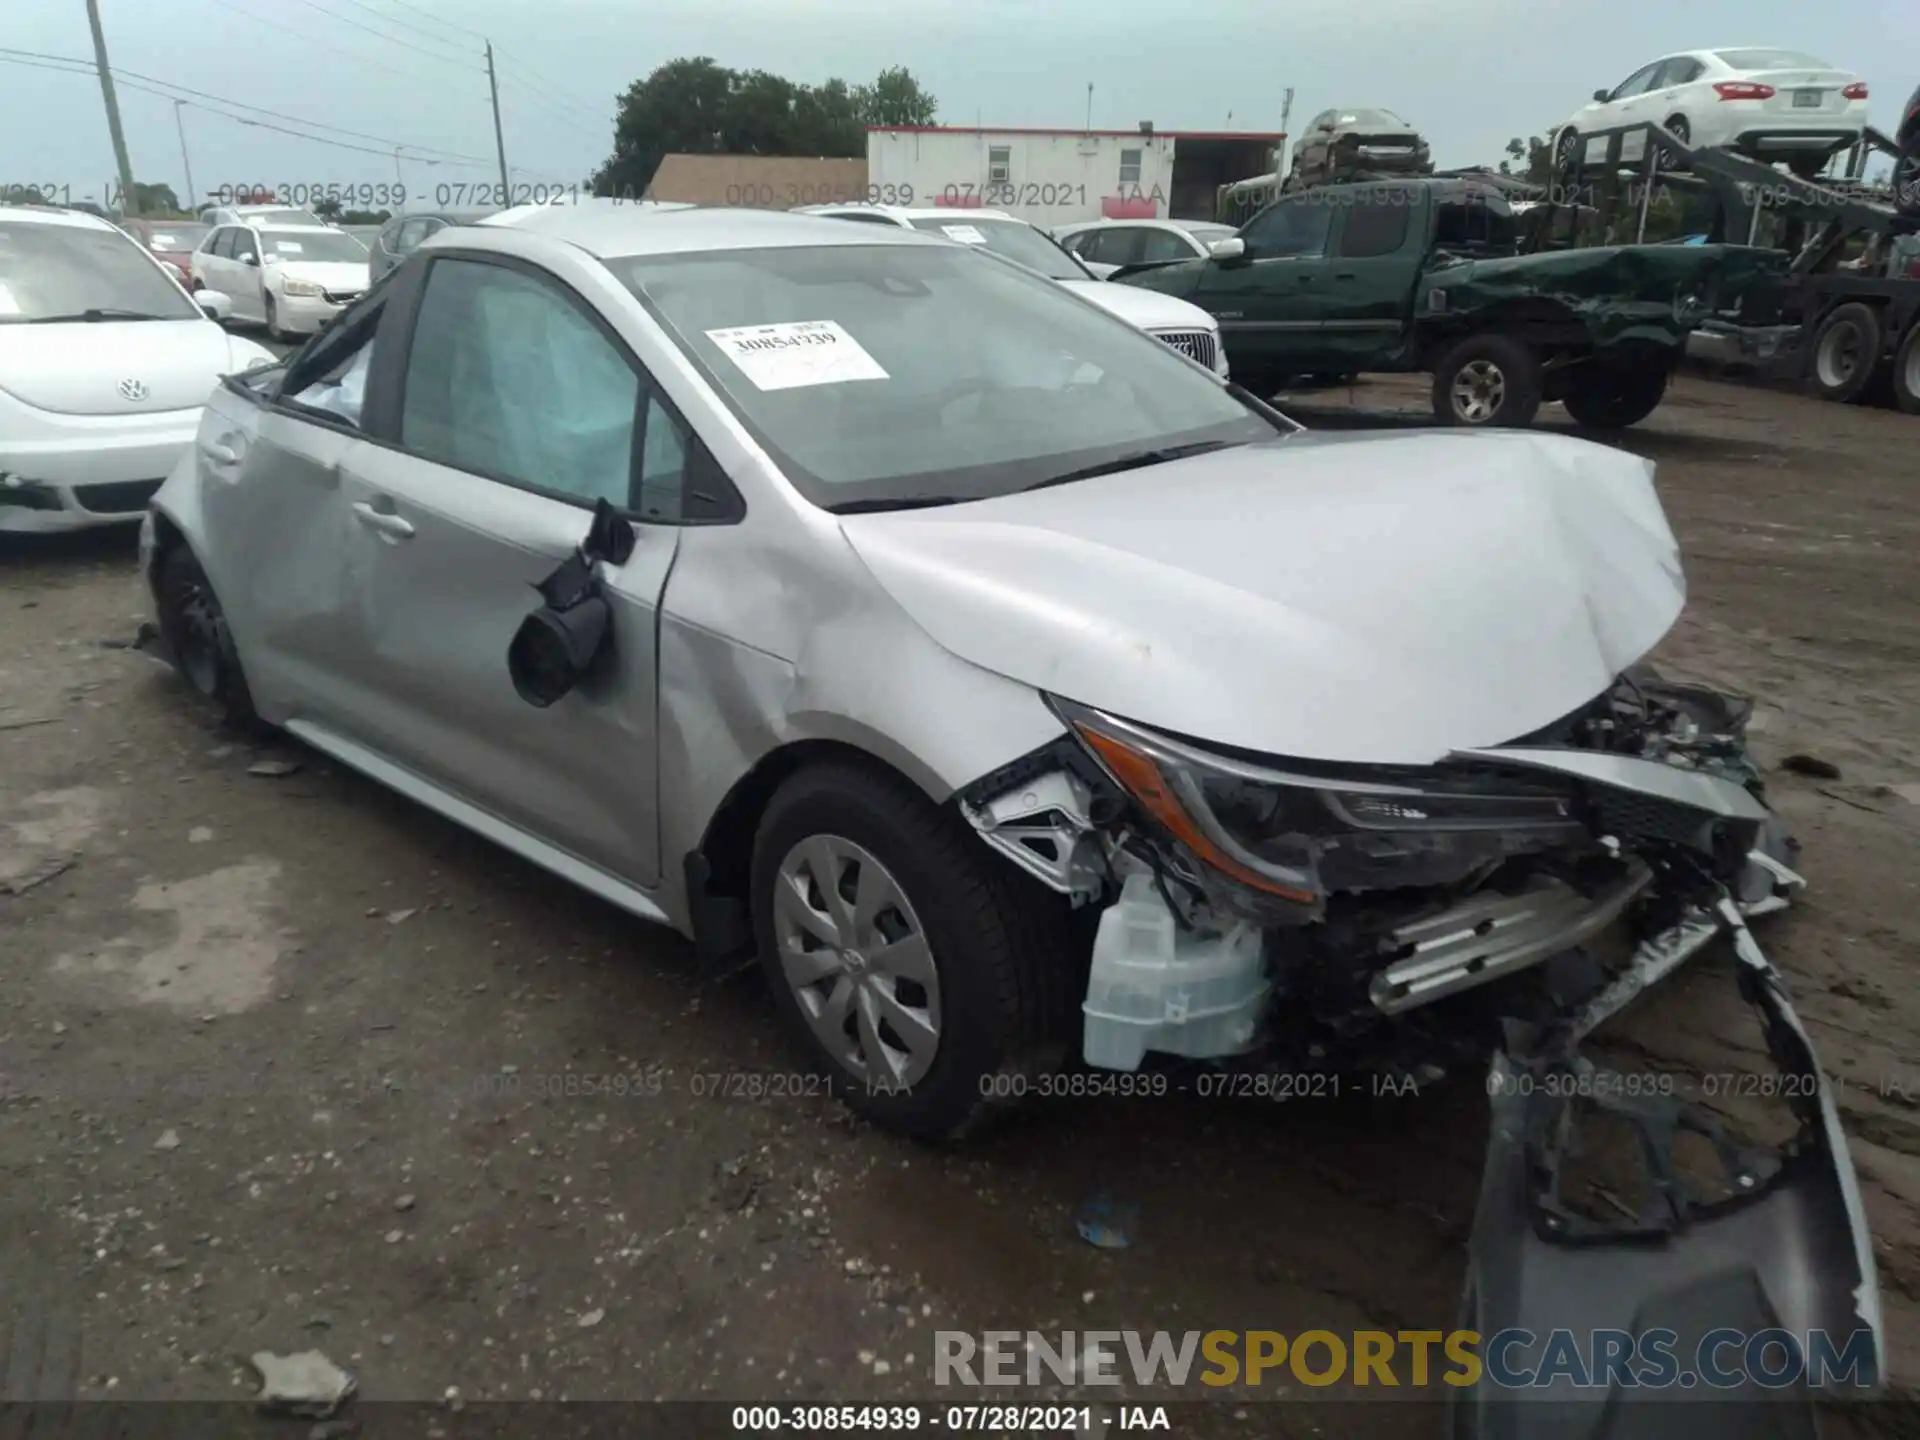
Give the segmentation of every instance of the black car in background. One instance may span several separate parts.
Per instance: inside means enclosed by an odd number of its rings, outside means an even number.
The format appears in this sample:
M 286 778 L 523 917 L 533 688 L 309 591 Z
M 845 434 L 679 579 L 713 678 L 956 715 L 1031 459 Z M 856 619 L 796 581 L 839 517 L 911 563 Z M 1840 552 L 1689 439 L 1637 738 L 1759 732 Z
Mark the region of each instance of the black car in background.
M 408 212 L 395 215 L 385 223 L 369 243 L 370 280 L 377 281 L 435 232 L 448 226 L 475 223 L 498 211 L 481 209 Z
M 1311 120 L 1294 148 L 1287 189 L 1383 176 L 1426 176 L 1434 169 L 1428 143 L 1408 121 L 1390 111 L 1376 108 L 1339 108 L 1323 111 Z

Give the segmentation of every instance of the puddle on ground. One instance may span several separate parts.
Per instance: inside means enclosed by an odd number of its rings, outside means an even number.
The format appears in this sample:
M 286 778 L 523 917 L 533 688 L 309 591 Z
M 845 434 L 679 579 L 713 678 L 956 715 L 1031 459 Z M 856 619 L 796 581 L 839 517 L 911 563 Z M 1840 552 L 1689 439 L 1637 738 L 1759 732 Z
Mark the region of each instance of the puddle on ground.
M 273 969 L 286 943 L 282 930 L 270 919 L 282 867 L 275 861 L 253 860 L 180 881 L 142 884 L 130 907 L 143 915 L 125 935 L 104 942 L 88 953 L 64 955 L 54 962 L 55 973 L 108 980 L 133 1001 L 197 1013 L 238 1013 L 266 1001 L 272 992 Z M 170 930 L 172 938 L 156 946 L 153 936 Z M 159 924 L 145 916 L 162 917 Z
M 107 792 L 91 787 L 81 786 L 32 794 L 21 801 L 10 816 L 0 820 L 0 889 L 8 886 L 51 862 L 77 853 L 102 825 L 110 802 Z

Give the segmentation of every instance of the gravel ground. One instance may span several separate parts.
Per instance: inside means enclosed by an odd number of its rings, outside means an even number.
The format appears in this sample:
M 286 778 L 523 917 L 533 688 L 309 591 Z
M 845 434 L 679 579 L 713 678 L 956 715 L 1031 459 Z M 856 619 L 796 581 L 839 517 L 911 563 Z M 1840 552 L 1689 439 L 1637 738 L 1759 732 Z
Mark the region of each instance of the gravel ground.
M 241 1356 L 319 1348 L 356 1375 L 364 1398 L 928 1398 L 935 1328 L 1445 1328 L 1454 1318 L 1484 1136 L 1483 1096 L 1474 1076 L 1408 1097 L 1313 1102 L 1065 1101 L 1035 1106 L 961 1150 L 928 1151 L 875 1132 L 809 1091 L 754 977 L 702 985 L 687 948 L 291 743 L 255 747 L 213 728 L 164 672 L 123 647 L 146 610 L 129 535 L 94 535 L 0 549 L 0 1280 L 9 1296 L 11 1394 L 231 1399 L 250 1385 Z M 1773 795 L 1805 841 L 1806 901 L 1762 931 L 1837 1082 L 1878 1245 L 1897 1380 L 1920 1368 L 1920 993 L 1912 983 L 1920 916 L 1912 858 L 1920 812 L 1920 615 L 1912 419 L 1689 379 L 1625 445 L 1653 459 L 1690 568 L 1691 608 L 1659 657 L 1670 670 L 1755 692 L 1762 759 L 1807 751 L 1838 766 L 1840 779 L 1772 776 Z M 1705 1073 L 1752 1066 L 1760 1038 L 1712 957 L 1641 1002 L 1627 1029 L 1645 1057 Z M 1282 1406 L 1254 1415 L 1227 1403 L 1182 1433 L 1432 1435 L 1432 1418 L 1411 1405 Z M 1409 424 L 1424 404 L 1416 384 L 1384 381 L 1304 398 L 1292 407 L 1311 424 Z M 1076 1209 L 1100 1189 L 1140 1205 L 1134 1246 L 1096 1251 L 1075 1236 Z

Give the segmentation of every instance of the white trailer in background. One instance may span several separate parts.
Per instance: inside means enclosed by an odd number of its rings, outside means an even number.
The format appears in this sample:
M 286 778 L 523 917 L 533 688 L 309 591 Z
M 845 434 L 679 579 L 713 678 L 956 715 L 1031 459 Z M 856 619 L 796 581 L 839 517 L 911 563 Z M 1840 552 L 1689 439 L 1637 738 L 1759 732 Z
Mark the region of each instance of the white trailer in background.
M 1158 131 L 1145 121 L 1135 130 L 1057 130 L 990 127 L 869 127 L 867 139 L 867 176 L 872 199 L 879 203 L 1001 209 L 1044 227 L 1102 218 L 1212 219 L 1218 186 L 1273 164 L 1274 149 L 1285 145 L 1281 133 Z

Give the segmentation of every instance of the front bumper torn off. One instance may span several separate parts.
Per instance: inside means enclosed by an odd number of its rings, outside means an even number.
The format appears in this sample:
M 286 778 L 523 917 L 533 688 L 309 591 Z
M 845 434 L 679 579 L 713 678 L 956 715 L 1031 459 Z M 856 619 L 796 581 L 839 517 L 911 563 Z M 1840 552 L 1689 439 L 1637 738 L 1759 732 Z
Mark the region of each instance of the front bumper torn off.
M 1492 1129 L 1470 1248 L 1464 1323 L 1489 1345 L 1500 1332 L 1516 1332 L 1502 1350 L 1501 1372 L 1456 1395 L 1454 1435 L 1461 1440 L 1745 1436 L 1813 1436 L 1812 1398 L 1866 1398 L 1885 1382 L 1885 1346 L 1875 1265 L 1855 1174 L 1830 1090 L 1781 980 L 1752 936 L 1739 903 L 1724 896 L 1642 945 L 1627 969 L 1598 995 L 1546 1031 L 1513 1027 L 1488 1076 Z M 1598 1025 L 1703 944 L 1722 934 L 1730 937 L 1739 992 L 1757 1011 L 1797 1128 L 1785 1146 L 1743 1148 L 1701 1107 L 1593 1067 L 1579 1045 Z M 1626 1220 L 1595 1218 L 1594 1207 L 1570 1200 L 1588 1126 L 1601 1117 L 1630 1134 L 1643 1179 L 1639 1209 L 1614 1200 Z M 1625 1367 L 1605 1374 L 1541 1368 L 1553 1334 L 1564 1331 L 1586 1346 L 1599 1330 L 1641 1340 L 1663 1330 L 1678 1368 L 1664 1377 L 1641 1367 L 1638 1348 Z M 1740 1376 L 1745 1341 L 1766 1330 L 1792 1336 L 1806 1370 L 1773 1387 Z M 1677 1143 L 1689 1134 L 1709 1147 L 1719 1175 L 1676 1164 Z M 1708 1352 L 1718 1368 L 1710 1375 L 1695 1363 Z

